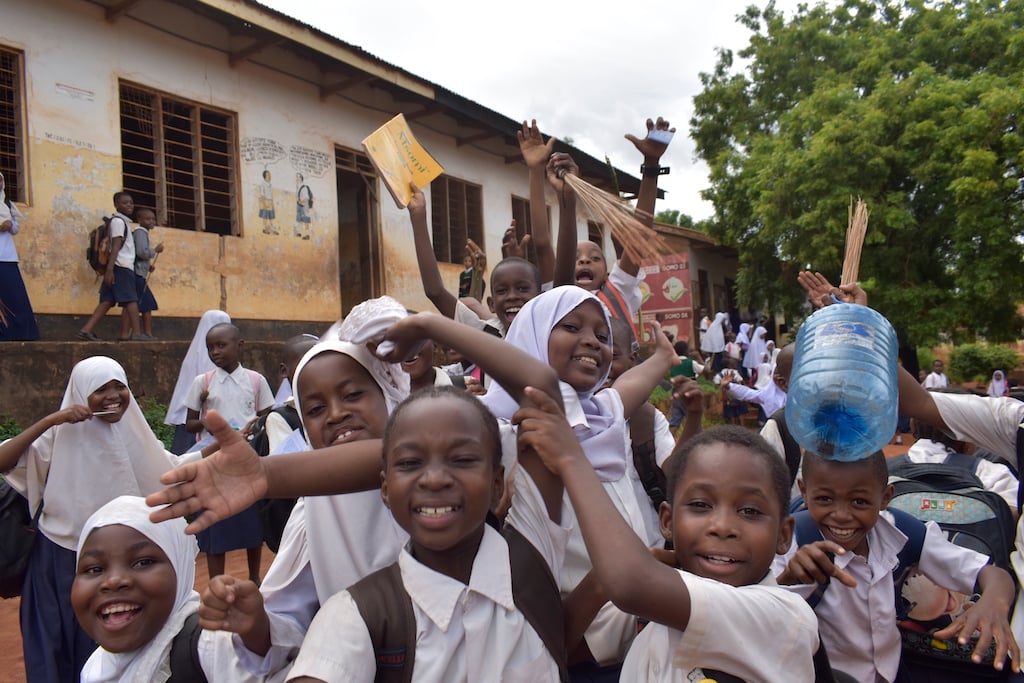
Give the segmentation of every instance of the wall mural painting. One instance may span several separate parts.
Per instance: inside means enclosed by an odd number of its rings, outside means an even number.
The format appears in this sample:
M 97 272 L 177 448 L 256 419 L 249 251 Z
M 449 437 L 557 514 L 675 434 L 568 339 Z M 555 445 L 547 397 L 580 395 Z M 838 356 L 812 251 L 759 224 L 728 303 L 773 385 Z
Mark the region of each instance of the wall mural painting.
M 259 137 L 246 137 L 241 142 L 241 157 L 255 175 L 255 189 L 259 216 L 263 234 L 277 236 L 282 234 L 305 240 L 310 239 L 318 217 L 314 210 L 314 193 L 320 191 L 319 187 L 314 190 L 318 180 L 324 177 L 331 164 L 331 157 L 325 152 L 295 145 L 287 148 L 276 140 Z M 290 190 L 282 190 L 280 184 L 290 169 L 295 175 L 294 195 Z M 294 201 L 295 208 L 293 221 L 285 208 Z M 275 179 L 279 185 L 275 191 Z

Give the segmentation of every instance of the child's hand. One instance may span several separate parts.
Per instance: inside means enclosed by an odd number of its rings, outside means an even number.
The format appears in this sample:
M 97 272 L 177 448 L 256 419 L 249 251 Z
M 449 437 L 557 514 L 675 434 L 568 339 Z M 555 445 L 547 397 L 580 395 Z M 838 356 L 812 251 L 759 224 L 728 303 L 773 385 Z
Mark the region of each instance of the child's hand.
M 667 364 L 666 371 L 680 364 L 681 360 L 675 352 L 672 343 L 667 336 L 662 331 L 661 324 L 656 321 L 651 323 L 651 329 L 652 339 L 655 343 L 656 347 L 652 357 L 656 357 L 661 361 Z
M 163 474 L 159 481 L 170 488 L 147 496 L 147 504 L 158 509 L 151 513 L 151 520 L 156 523 L 204 511 L 185 528 L 187 533 L 194 534 L 207 528 L 213 524 L 241 512 L 265 496 L 268 486 L 263 461 L 237 431 L 232 428 L 216 410 L 207 413 L 204 423 L 208 431 L 221 445 L 220 450 L 202 461 L 185 464 Z
M 159 243 L 155 248 L 154 251 L 157 253 L 161 253 L 164 251 L 164 247 L 163 243 Z
M 835 287 L 820 272 L 802 271 L 797 276 L 798 282 L 808 295 L 808 301 L 813 308 L 819 309 L 834 303 L 833 296 L 843 303 L 852 303 L 867 306 L 868 300 L 866 292 L 856 283 L 847 284 Z
M 528 127 L 526 120 L 522 124 L 521 130 L 517 131 L 517 139 L 525 162 L 530 169 L 543 168 L 552 152 L 555 139 L 551 138 L 545 143 L 534 118 Z
M 79 405 L 72 405 L 53 414 L 53 426 L 64 424 L 71 424 L 81 422 L 92 418 L 92 412 L 87 406 Z
M 632 143 L 643 154 L 645 161 L 654 162 L 658 161 L 667 149 L 668 143 L 660 142 L 653 139 L 650 136 L 651 131 L 656 130 L 666 131 L 674 133 L 676 128 L 670 128 L 668 121 L 658 117 L 656 122 L 651 119 L 646 120 L 647 135 L 642 139 L 636 137 L 628 133 L 624 137 Z
M 994 668 L 1002 671 L 1006 657 L 1010 657 L 1013 672 L 1020 672 L 1020 651 L 1009 624 L 1007 616 L 1011 605 L 998 600 L 989 599 L 983 594 L 974 605 L 961 614 L 946 628 L 934 633 L 936 639 L 951 639 L 956 637 L 960 645 L 966 645 L 976 631 L 979 635 L 971 657 L 974 664 L 980 664 L 990 644 L 994 641 L 995 645 Z
M 528 244 L 531 238 L 529 234 L 524 235 L 521 241 L 517 238 L 517 222 L 513 219 L 510 227 L 504 234 L 502 241 L 502 254 L 503 258 L 515 257 L 524 258 Z
M 222 574 L 211 579 L 201 596 L 201 605 L 199 611 L 199 626 L 208 630 L 222 630 L 240 634 L 247 649 L 258 654 L 265 655 L 271 644 L 269 619 L 264 608 L 264 601 L 257 585 L 253 581 L 239 579 L 230 575 Z
M 471 239 L 467 239 L 465 247 L 465 251 L 472 259 L 476 268 L 481 269 L 486 268 L 486 253 Z
M 567 173 L 579 176 L 579 167 L 567 153 L 559 152 L 551 155 L 546 166 L 546 176 L 549 183 L 558 194 L 561 196 L 566 189 L 562 176 Z
M 477 378 L 472 376 L 464 376 L 465 389 L 470 393 L 479 396 L 485 395 L 488 392 Z
M 688 414 L 702 414 L 704 410 L 704 400 L 703 391 L 696 379 L 680 376 L 672 378 L 673 387 L 672 396 L 673 398 L 682 402 Z
M 777 578 L 777 582 L 781 585 L 823 584 L 834 578 L 844 585 L 854 588 L 857 584 L 856 580 L 846 572 L 835 565 L 832 556 L 845 554 L 846 550 L 836 543 L 825 540 L 801 546 L 790 560 L 786 568 Z
M 557 401 L 542 390 L 532 387 L 526 387 L 525 394 L 533 405 L 521 407 L 512 417 L 512 423 L 518 426 L 517 436 L 519 449 L 533 449 L 551 472 L 558 474 L 561 463 L 574 457 L 584 457 L 577 438 Z
M 412 195 L 406 207 L 412 218 L 426 218 L 426 202 L 425 197 L 420 189 L 416 187 L 413 183 L 410 183 L 410 190 Z
M 390 362 L 400 362 L 408 360 L 416 356 L 423 347 L 428 337 L 424 332 L 423 325 L 425 318 L 434 315 L 430 313 L 418 313 L 399 320 L 386 330 L 383 340 L 390 342 L 395 346 L 385 355 L 376 354 L 383 359 Z

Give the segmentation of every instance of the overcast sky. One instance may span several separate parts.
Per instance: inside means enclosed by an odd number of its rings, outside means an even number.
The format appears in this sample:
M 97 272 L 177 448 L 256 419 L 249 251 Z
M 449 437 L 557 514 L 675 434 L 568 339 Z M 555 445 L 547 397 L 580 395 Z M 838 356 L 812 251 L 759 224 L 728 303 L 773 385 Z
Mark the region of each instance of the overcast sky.
M 634 4 L 569 0 L 520 0 L 509 4 L 461 0 L 379 0 L 367 2 L 340 2 L 336 0 L 260 0 L 260 1 L 416 75 L 444 87 L 515 120 L 535 117 L 544 133 L 574 139 L 572 144 L 598 158 L 609 156 L 613 164 L 637 176 L 642 158 L 622 134 L 643 132 L 646 117 L 665 116 L 678 131 L 662 162 L 673 170 L 659 182 L 668 193 L 657 209 L 677 209 L 698 219 L 710 217 L 714 210 L 698 194 L 707 186 L 707 167 L 694 159 L 694 149 L 688 133 L 693 98 L 701 89 L 699 74 L 713 69 L 718 47 L 738 51 L 748 44 L 750 32 L 734 20 L 750 2 L 742 0 L 648 0 Z M 797 0 L 776 0 L 789 18 L 797 5 Z M 750 0 L 762 8 L 768 0 Z

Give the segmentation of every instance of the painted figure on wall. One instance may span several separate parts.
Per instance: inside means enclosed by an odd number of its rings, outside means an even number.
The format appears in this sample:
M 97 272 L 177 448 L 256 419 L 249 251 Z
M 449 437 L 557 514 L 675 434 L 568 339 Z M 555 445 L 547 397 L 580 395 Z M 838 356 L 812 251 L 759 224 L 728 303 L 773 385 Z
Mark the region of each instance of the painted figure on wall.
M 304 183 L 304 176 L 300 173 L 296 173 L 296 216 L 294 228 L 294 233 L 296 237 L 300 237 L 305 240 L 310 240 L 311 222 L 310 210 L 313 208 L 313 196 L 310 187 Z
M 274 222 L 276 216 L 275 212 L 273 196 L 273 190 L 271 182 L 271 174 L 269 170 L 264 168 L 262 175 L 262 182 L 260 186 L 258 203 L 259 207 L 259 216 L 263 223 L 263 233 L 277 235 L 278 229 Z

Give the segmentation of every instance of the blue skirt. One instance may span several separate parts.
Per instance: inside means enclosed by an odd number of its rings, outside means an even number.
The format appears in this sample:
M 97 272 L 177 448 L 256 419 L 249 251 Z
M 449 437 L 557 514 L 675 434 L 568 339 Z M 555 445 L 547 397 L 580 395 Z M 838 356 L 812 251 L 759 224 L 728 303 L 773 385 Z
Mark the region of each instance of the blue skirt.
M 97 645 L 78 624 L 70 600 L 71 588 L 76 572 L 75 552 L 64 548 L 49 540 L 43 533 L 39 533 L 31 554 L 20 603 L 20 618 L 27 683 L 63 683 L 80 680 L 80 671 Z
M 6 325 L 0 321 L 0 341 L 30 341 L 37 340 L 40 336 L 33 310 L 19 268 L 18 262 L 0 262 L 0 307 L 7 321 Z
M 200 550 L 209 554 L 219 554 L 238 549 L 258 548 L 262 546 L 263 540 L 263 533 L 256 506 L 252 506 L 237 514 L 213 525 L 208 529 L 196 535 Z

